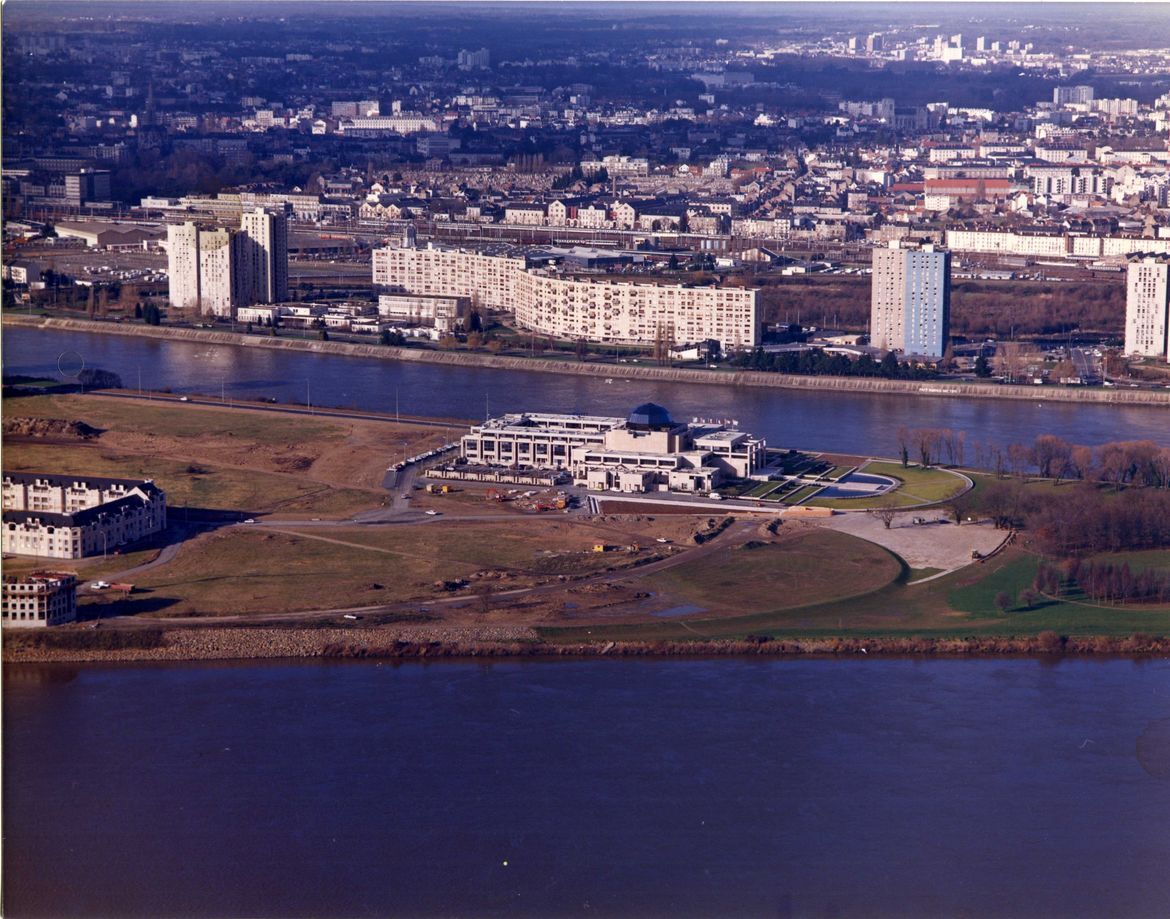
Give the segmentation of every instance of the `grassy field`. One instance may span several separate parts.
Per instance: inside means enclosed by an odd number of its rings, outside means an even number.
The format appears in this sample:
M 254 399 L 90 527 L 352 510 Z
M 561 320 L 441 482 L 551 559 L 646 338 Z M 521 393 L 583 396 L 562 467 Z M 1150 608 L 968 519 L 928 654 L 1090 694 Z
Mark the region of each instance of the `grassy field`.
M 585 524 L 569 525 L 544 519 L 529 521 L 519 529 L 513 521 L 381 527 L 282 528 L 230 526 L 187 543 L 172 563 L 134 578 L 141 591 L 132 602 L 158 614 L 179 616 L 285 612 L 396 603 L 414 599 L 422 603 L 446 594 L 435 582 L 465 579 L 478 572 L 492 573 L 482 581 L 498 591 L 524 587 L 563 575 L 579 575 L 621 567 L 656 552 L 669 552 L 649 538 L 669 525 L 689 530 L 689 524 L 655 524 L 640 540 L 653 545 L 633 554 L 623 547 L 632 537 L 615 526 Z M 597 543 L 613 547 L 610 552 L 593 552 Z M 477 599 L 473 587 L 467 594 L 469 603 Z
M 377 505 L 379 498 L 366 490 L 332 488 L 294 476 L 222 467 L 155 456 L 137 455 L 106 450 L 96 444 L 59 444 L 15 443 L 4 446 L 4 467 L 6 471 L 39 471 L 48 470 L 87 475 L 133 478 L 152 478 L 166 492 L 168 504 L 172 509 L 186 507 L 240 511 L 251 514 L 275 511 L 301 511 L 340 515 Z
M 1128 636 L 1138 632 L 1154 635 L 1170 635 L 1170 607 L 1112 607 L 1089 603 L 1046 601 L 1029 610 L 1018 609 L 1001 614 L 993 599 L 1003 589 L 1014 597 L 1032 582 L 1039 559 L 1015 548 L 985 564 L 973 566 L 920 585 L 908 584 L 901 578 L 862 595 L 826 602 L 720 618 L 692 618 L 632 624 L 540 629 L 543 638 L 563 642 L 620 640 L 641 641 L 688 640 L 699 638 L 743 638 L 749 635 L 768 635 L 779 638 L 911 636 L 942 637 L 1032 636 L 1048 630 L 1067 635 Z M 737 569 L 730 565 L 724 577 L 732 577 Z
M 158 615 L 226 615 L 305 610 L 392 603 L 420 595 L 432 580 L 468 573 L 470 566 L 438 559 L 405 558 L 387 552 L 357 551 L 350 545 L 234 526 L 202 537 L 184 547 L 174 561 L 135 580 L 141 591 L 131 602 Z
M 666 591 L 683 602 L 702 606 L 714 612 L 751 612 L 801 606 L 821 600 L 832 600 L 870 592 L 892 581 L 900 575 L 902 567 L 897 558 L 876 545 L 841 533 L 817 529 L 794 540 L 751 547 L 727 547 L 693 562 L 650 575 L 643 581 L 650 589 Z M 823 564 L 826 558 L 832 558 L 832 565 Z
M 7 439 L 3 465 L 8 470 L 40 470 L 154 479 L 167 493 L 170 506 L 239 510 L 249 514 L 283 511 L 343 516 L 379 504 L 384 495 L 379 485 L 389 459 L 409 447 L 442 441 L 444 431 L 402 425 L 302 415 L 290 416 L 255 410 L 206 407 L 183 403 L 142 402 L 91 394 L 5 398 L 3 408 L 6 417 L 58 418 L 84 421 L 104 432 L 96 440 L 42 442 L 35 439 Z
M 5 414 L 45 418 L 82 418 L 94 427 L 110 430 L 149 431 L 153 436 L 198 439 L 226 435 L 259 445 L 281 445 L 296 441 L 341 439 L 345 435 L 346 424 L 339 421 L 329 421 L 320 416 L 288 416 L 270 412 L 221 409 L 179 403 L 130 401 L 93 395 L 87 396 L 68 395 L 23 397 L 4 401 Z

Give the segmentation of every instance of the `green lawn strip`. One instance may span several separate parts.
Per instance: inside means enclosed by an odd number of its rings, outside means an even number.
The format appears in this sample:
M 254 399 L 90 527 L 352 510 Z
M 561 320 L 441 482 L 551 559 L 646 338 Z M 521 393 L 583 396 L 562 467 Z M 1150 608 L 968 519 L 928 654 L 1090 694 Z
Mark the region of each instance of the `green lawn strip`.
M 852 466 L 836 465 L 821 477 L 833 481 L 838 481 L 846 475 L 856 469 L 856 466 Z
M 744 497 L 751 498 L 760 498 L 772 491 L 778 487 L 778 483 L 771 481 L 760 483 L 744 494 Z
M 805 485 L 781 499 L 783 504 L 792 505 L 796 505 L 820 491 L 825 486 L 817 485 Z

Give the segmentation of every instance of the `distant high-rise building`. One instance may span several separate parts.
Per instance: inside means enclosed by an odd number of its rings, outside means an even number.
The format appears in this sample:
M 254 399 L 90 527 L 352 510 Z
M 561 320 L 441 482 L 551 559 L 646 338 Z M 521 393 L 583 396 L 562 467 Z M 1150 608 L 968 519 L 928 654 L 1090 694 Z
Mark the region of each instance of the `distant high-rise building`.
M 200 229 L 195 223 L 168 226 L 167 246 L 170 302 L 175 307 L 197 309 L 204 315 L 234 318 L 237 308 L 255 303 L 275 303 L 287 300 L 288 233 L 286 216 L 257 209 L 242 216 L 240 229 Z
M 871 311 L 870 334 L 871 344 L 880 348 L 935 358 L 943 356 L 949 335 L 950 253 L 930 245 L 910 249 L 894 240 L 888 248 L 874 249 L 872 265 Z
M 170 224 L 167 228 L 167 239 L 169 290 L 169 299 L 172 305 L 179 308 L 197 308 L 201 307 L 200 284 L 199 232 L 195 224 L 189 222 L 181 225 Z
M 248 240 L 242 232 L 229 229 L 216 229 L 199 231 L 200 294 L 202 313 L 219 317 L 234 318 L 238 307 L 246 305 L 249 301 Z
M 1158 358 L 1170 361 L 1170 256 L 1139 254 L 1130 257 L 1127 269 L 1125 347 L 1126 354 Z
M 488 68 L 490 65 L 490 51 L 484 47 L 476 51 L 462 50 L 458 53 L 457 64 L 460 69 L 469 70 L 473 69 Z
M 1086 85 L 1078 85 L 1074 86 L 1058 86 L 1053 89 L 1053 104 L 1059 106 L 1073 104 L 1086 104 L 1092 102 L 1094 98 L 1094 90 L 1092 86 Z
M 243 270 L 247 276 L 249 290 L 248 303 L 275 303 L 287 300 L 288 233 L 287 217 L 283 214 L 274 214 L 258 208 L 241 216 L 241 228 L 245 237 L 246 265 Z
M 878 33 L 870 33 L 866 39 L 866 50 L 870 53 L 874 53 L 883 50 L 884 46 L 884 40 L 882 34 Z

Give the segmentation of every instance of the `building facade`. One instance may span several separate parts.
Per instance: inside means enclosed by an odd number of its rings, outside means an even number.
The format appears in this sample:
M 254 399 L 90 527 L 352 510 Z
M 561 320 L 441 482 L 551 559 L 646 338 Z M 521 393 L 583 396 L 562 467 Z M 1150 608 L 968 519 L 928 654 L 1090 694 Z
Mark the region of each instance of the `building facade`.
M 192 222 L 167 227 L 168 272 L 170 287 L 169 301 L 176 307 L 199 309 L 202 314 L 235 319 L 238 308 L 257 303 L 272 303 L 287 300 L 288 242 L 287 217 L 285 213 L 271 213 L 260 207 L 242 214 L 239 228 L 203 228 Z
M 1170 360 L 1170 256 L 1139 254 L 1131 257 L 1127 266 L 1126 293 L 1125 354 Z
M 870 339 L 874 347 L 937 359 L 943 355 L 949 336 L 950 280 L 950 253 L 928 244 L 916 249 L 905 247 L 896 240 L 887 247 L 873 250 L 872 273 Z
M 667 491 L 706 493 L 728 479 L 751 478 L 766 465 L 766 441 L 719 423 L 681 423 L 673 421 L 663 407 L 648 403 L 636 407 L 627 418 L 533 413 L 505 415 L 476 426 L 460 441 L 461 460 L 477 466 L 505 466 L 515 469 L 566 470 L 572 474 L 574 482 L 594 489 L 630 492 Z
M 525 259 L 441 249 L 384 248 L 373 253 L 373 284 L 403 293 L 468 297 L 472 305 L 513 313 L 518 327 L 552 338 L 646 345 L 714 339 L 725 349 L 753 348 L 761 340 L 756 289 L 703 286 L 669 285 L 575 278 L 545 269 L 527 269 Z
M 379 296 L 378 313 L 381 318 L 395 324 L 407 326 L 431 326 L 442 332 L 451 332 L 465 327 L 470 313 L 470 302 L 468 297 L 415 295 L 409 294 L 383 294 Z
M 166 526 L 166 495 L 150 480 L 131 480 L 32 473 L 5 473 L 3 477 L 3 551 L 7 553 L 56 558 L 80 558 L 121 547 L 161 532 Z
M 199 230 L 193 222 L 179 225 L 173 224 L 167 225 L 167 240 L 169 287 L 169 299 L 173 306 L 186 309 L 196 309 L 201 307 L 200 285 Z
M 270 213 L 259 207 L 242 215 L 241 230 L 246 240 L 245 251 L 246 273 L 250 282 L 249 299 L 250 303 L 278 303 L 288 299 L 287 271 L 288 267 L 288 220 L 284 214 Z
M 0 618 L 4 628 L 37 628 L 54 626 L 76 621 L 77 617 L 76 590 L 77 580 L 75 574 L 63 572 L 34 572 L 26 576 L 18 577 L 4 577 L 2 587 L 2 608 Z

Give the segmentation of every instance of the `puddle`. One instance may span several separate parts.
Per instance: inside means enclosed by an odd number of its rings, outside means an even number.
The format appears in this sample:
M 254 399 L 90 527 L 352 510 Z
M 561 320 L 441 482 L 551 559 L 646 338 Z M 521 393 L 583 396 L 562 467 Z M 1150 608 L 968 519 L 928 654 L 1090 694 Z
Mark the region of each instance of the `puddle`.
M 653 612 L 652 615 L 656 617 L 667 618 L 679 617 L 707 611 L 701 606 L 691 604 L 675 606 L 667 609 Z

